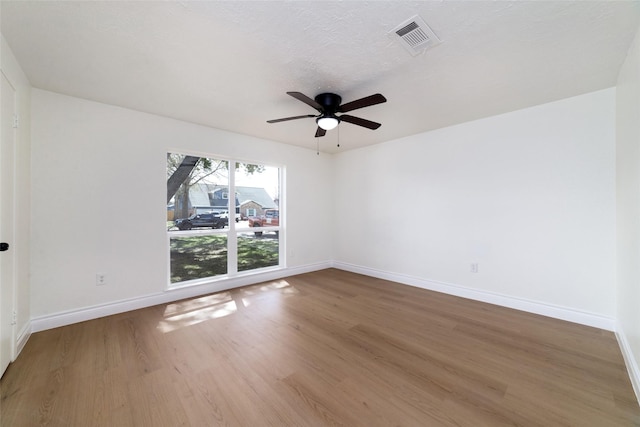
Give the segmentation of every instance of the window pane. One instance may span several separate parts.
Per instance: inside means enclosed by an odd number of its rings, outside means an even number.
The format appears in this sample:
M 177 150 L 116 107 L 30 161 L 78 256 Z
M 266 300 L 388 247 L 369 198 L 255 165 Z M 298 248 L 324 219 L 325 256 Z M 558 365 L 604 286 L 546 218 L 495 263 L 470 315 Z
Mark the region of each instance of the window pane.
M 228 161 L 210 158 L 171 153 L 167 154 L 167 211 L 168 229 L 188 230 L 198 228 L 223 228 L 227 220 L 229 207 L 228 188 L 229 176 Z M 196 215 L 206 215 L 201 218 L 195 218 Z
M 247 233 L 238 233 L 238 271 L 244 271 L 267 267 L 275 266 L 279 265 L 279 233 L 264 233 L 259 236 L 252 232 Z
M 197 235 L 193 236 L 179 236 L 170 238 L 171 283 L 210 277 L 227 273 L 227 239 L 226 235 Z

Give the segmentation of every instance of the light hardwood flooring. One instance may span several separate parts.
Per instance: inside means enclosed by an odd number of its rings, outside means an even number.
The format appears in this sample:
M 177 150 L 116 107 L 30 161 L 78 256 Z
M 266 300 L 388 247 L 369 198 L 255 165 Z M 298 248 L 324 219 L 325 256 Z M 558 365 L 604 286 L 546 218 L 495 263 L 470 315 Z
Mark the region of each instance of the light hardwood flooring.
M 55 426 L 385 426 L 640 426 L 640 412 L 614 333 L 337 270 L 331 269 L 121 314 L 33 334 L 18 359 L 9 368 L 0 382 L 1 396 L 1 426 Z

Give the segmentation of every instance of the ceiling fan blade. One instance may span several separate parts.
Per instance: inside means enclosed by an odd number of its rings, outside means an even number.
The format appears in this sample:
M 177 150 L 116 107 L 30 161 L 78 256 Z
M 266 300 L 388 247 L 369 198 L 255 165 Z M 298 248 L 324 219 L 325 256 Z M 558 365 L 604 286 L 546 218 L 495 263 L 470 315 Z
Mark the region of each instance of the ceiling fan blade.
M 377 129 L 382 125 L 379 123 L 360 118 L 349 115 L 342 115 L 338 118 L 342 121 L 368 128 L 373 130 Z
M 323 107 L 319 103 L 303 94 L 299 92 L 287 92 L 287 94 L 306 104 L 319 111 L 319 112 L 323 112 Z
M 276 119 L 268 120 L 267 123 L 276 123 L 286 121 L 299 119 L 306 118 L 317 117 L 314 115 L 303 115 L 299 116 L 296 116 L 278 119 Z
M 369 106 L 378 104 L 383 103 L 387 101 L 383 95 L 379 94 L 375 94 L 370 96 L 359 99 L 342 105 L 338 108 L 337 112 L 346 112 L 351 111 Z
M 321 137 L 325 136 L 326 132 L 327 131 L 323 129 L 319 127 L 318 127 L 316 132 L 315 137 Z

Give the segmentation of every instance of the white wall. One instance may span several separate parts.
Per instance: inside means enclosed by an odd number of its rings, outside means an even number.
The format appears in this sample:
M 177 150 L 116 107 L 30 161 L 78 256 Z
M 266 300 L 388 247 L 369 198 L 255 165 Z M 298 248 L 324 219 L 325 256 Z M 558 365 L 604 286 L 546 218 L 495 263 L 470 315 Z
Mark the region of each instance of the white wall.
M 14 87 L 16 91 L 17 112 L 19 117 L 19 126 L 16 131 L 15 162 L 15 216 L 14 221 L 15 241 L 11 243 L 15 254 L 15 268 L 14 275 L 16 287 L 15 306 L 17 313 L 16 333 L 17 351 L 26 343 L 30 330 L 30 263 L 30 158 L 31 154 L 30 139 L 30 83 L 14 56 L 10 48 L 2 35 L 0 50 L 0 61 L 2 71 Z
M 166 197 L 166 154 L 170 149 L 224 156 L 232 156 L 245 160 L 285 166 L 288 223 L 285 235 L 290 269 L 325 262 L 331 258 L 330 216 L 327 211 L 332 205 L 330 178 L 331 165 L 329 156 L 317 156 L 314 151 L 245 136 L 44 91 L 33 89 L 32 94 L 32 237 L 32 317 L 37 318 L 162 293 L 167 284 Z M 96 272 L 106 272 L 108 285 L 99 287 L 95 285 Z
M 447 291 L 464 290 L 459 294 L 473 296 L 494 295 L 493 301 L 521 301 L 535 306 L 570 311 L 587 317 L 587 323 L 612 328 L 615 306 L 615 89 L 609 89 L 426 133 L 378 145 L 338 154 L 335 163 L 335 202 L 337 221 L 334 237 L 335 260 L 345 268 L 380 275 Z M 479 273 L 470 272 L 471 263 L 478 263 Z
M 617 87 L 617 242 L 618 263 L 617 310 L 618 331 L 637 396 L 640 400 L 640 218 L 640 31 L 630 48 L 628 56 L 620 72 Z

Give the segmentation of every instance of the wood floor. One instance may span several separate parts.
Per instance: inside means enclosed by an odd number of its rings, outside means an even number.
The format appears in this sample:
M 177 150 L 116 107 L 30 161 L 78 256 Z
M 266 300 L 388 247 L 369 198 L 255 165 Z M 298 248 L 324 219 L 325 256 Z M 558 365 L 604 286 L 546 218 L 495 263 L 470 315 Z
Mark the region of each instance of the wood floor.
M 336 270 L 330 269 L 263 284 L 159 306 L 36 333 L 1 380 L 0 425 L 5 426 L 328 426 L 337 425 L 350 426 L 627 426 L 640 425 L 640 409 L 634 395 L 615 336 L 609 332 Z

